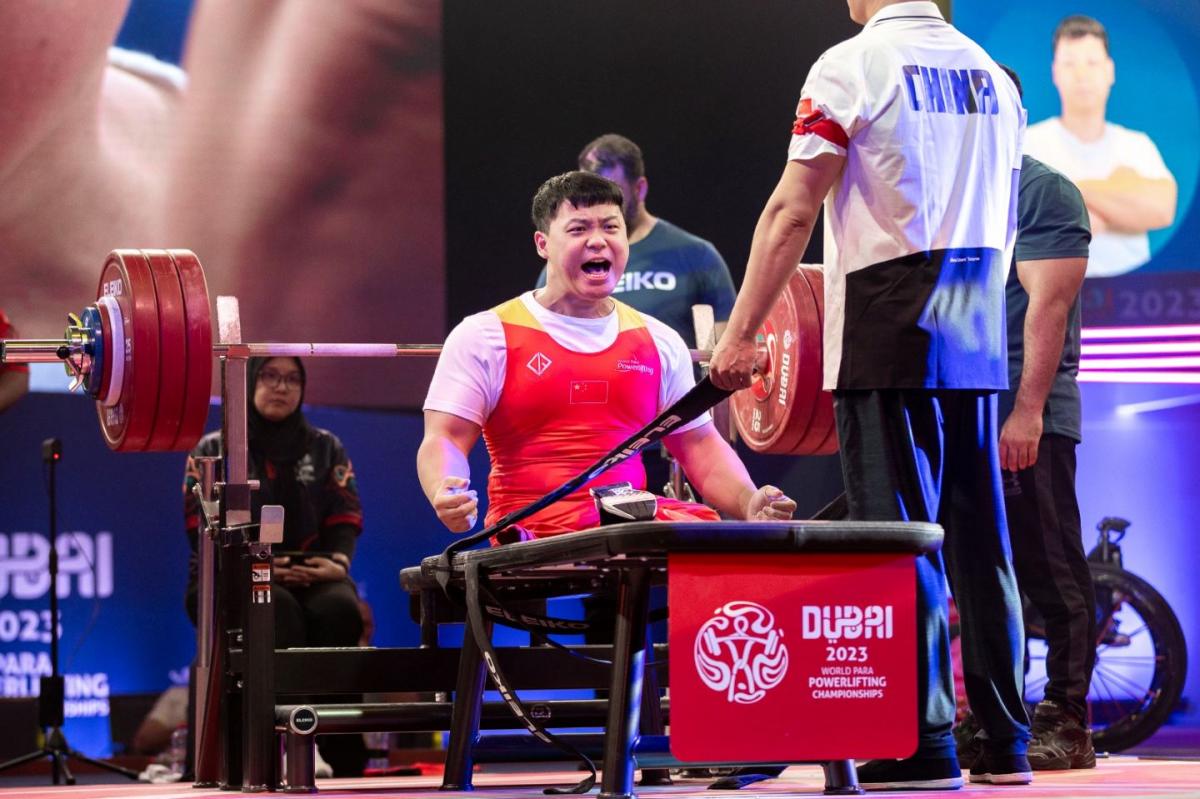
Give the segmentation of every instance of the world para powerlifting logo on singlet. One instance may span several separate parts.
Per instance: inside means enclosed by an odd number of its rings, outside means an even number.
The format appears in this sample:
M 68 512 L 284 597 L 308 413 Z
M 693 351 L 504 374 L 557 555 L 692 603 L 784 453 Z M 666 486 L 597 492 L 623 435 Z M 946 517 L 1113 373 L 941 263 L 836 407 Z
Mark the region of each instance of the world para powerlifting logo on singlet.
M 639 372 L 652 377 L 655 373 L 655 369 L 649 365 L 641 363 L 636 357 L 618 361 L 615 369 L 619 372 Z

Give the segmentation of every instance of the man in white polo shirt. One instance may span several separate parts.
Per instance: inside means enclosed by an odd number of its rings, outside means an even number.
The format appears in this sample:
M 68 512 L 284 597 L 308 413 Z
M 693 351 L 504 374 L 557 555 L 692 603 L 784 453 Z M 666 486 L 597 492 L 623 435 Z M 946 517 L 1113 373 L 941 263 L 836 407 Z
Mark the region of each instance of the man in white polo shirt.
M 859 35 L 830 49 L 814 64 L 801 94 L 786 167 L 757 224 L 743 287 L 712 363 L 713 382 L 728 389 L 750 385 L 757 330 L 802 256 L 821 206 L 826 201 L 825 388 L 834 391 L 844 477 L 852 519 L 938 521 L 947 531 L 941 555 L 918 559 L 918 752 L 904 761 L 873 761 L 858 769 L 863 787 L 947 789 L 963 785 L 951 731 L 954 716 L 944 582 L 950 576 L 963 619 L 964 668 L 969 699 L 988 737 L 983 754 L 971 769 L 972 782 L 1025 783 L 1032 779 L 1026 752 L 1030 727 L 1022 699 L 1023 632 L 1000 486 L 996 423 L 996 391 L 1007 387 L 1004 286 L 1015 230 L 1015 188 L 1025 116 L 1014 86 L 984 50 L 946 23 L 933 2 L 848 0 L 851 18 L 865 26 Z

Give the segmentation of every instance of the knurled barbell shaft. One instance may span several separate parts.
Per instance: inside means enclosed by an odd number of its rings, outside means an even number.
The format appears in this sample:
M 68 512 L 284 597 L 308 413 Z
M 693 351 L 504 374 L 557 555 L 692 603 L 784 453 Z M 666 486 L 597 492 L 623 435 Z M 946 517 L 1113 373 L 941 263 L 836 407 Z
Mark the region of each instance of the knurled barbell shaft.
M 69 343 L 63 339 L 30 339 L 28 340 L 6 340 L 0 341 L 0 363 L 23 364 L 33 363 L 56 362 L 61 360 L 60 351 L 66 352 L 69 348 Z
M 267 342 L 263 343 L 216 344 L 212 347 L 214 355 L 235 358 L 266 357 L 354 357 L 377 358 L 404 357 L 437 357 L 442 351 L 442 344 L 337 343 L 303 342 L 299 343 Z M 62 339 L 0 340 L 0 363 L 35 363 L 58 362 L 63 354 L 69 352 L 72 346 L 68 341 Z M 711 353 L 706 350 L 690 350 L 692 362 L 707 362 Z
M 266 343 L 217 344 L 213 345 L 214 355 L 233 357 L 359 357 L 376 358 L 399 357 L 438 357 L 442 350 L 442 344 L 335 343 L 288 343 L 270 342 Z M 711 350 L 689 350 L 693 362 L 708 362 Z
M 270 342 L 266 343 L 213 344 L 214 355 L 232 357 L 334 357 L 357 358 L 424 357 L 438 357 L 443 345 L 437 344 L 344 343 L 299 342 L 294 343 Z

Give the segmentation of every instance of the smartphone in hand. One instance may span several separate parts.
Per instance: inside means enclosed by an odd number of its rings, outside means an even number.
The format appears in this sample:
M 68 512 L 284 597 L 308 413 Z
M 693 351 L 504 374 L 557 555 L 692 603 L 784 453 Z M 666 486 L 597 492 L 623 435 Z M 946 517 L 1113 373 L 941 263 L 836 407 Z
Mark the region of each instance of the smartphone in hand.
M 323 551 L 274 550 L 272 554 L 274 558 L 287 558 L 286 565 L 293 566 L 306 563 L 309 559 L 319 557 L 333 560 L 333 552 Z

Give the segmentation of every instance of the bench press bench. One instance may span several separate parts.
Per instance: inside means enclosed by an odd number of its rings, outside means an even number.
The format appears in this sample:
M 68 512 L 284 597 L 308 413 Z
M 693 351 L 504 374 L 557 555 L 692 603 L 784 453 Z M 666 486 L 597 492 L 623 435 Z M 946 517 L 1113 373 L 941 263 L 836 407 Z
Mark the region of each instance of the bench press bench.
M 440 589 L 439 574 L 468 607 L 467 629 L 458 665 L 443 790 L 470 790 L 474 749 L 477 745 L 487 664 L 480 640 L 490 640 L 492 625 L 514 615 L 505 604 L 604 590 L 615 591 L 618 603 L 603 750 L 602 798 L 631 799 L 644 706 L 649 589 L 652 585 L 682 581 L 686 588 L 670 585 L 671 645 L 678 654 L 670 663 L 673 718 L 671 752 L 705 756 L 705 739 L 715 739 L 714 760 L 723 763 L 821 763 L 826 771 L 826 793 L 858 793 L 853 758 L 908 756 L 916 747 L 915 557 L 939 550 L 942 528 L 930 523 L 815 521 L 778 522 L 636 522 L 454 555 L 450 571 L 439 556 L 401 572 L 402 585 L 421 600 L 420 618 L 433 625 L 447 600 Z M 797 703 L 794 722 L 768 710 L 778 741 L 735 745 L 696 726 L 722 729 L 727 709 L 734 718 L 753 719 L 757 699 L 735 698 L 768 693 L 749 670 L 749 664 L 779 659 L 782 645 L 784 669 L 808 682 L 792 689 L 797 698 L 835 715 L 805 719 Z M 839 712 L 860 712 L 887 726 L 868 739 L 837 730 Z M 782 587 L 772 612 L 736 593 L 764 586 Z M 719 635 L 712 631 L 748 624 L 748 611 L 763 634 Z M 706 616 L 718 612 L 696 629 L 681 629 L 683 616 Z M 707 693 L 693 691 L 696 672 L 711 673 Z M 727 582 L 734 592 L 714 608 L 708 587 L 720 594 Z M 738 738 L 752 739 L 761 722 L 745 721 Z M 797 728 L 817 724 L 817 734 L 791 741 Z M 767 673 L 771 691 L 785 682 L 782 675 Z M 763 612 L 779 621 L 768 630 L 763 624 Z M 661 742 L 645 741 L 648 750 L 662 751 Z M 719 663 L 724 653 L 733 653 L 733 665 Z M 733 680 L 714 688 L 722 673 Z M 723 706 L 722 690 L 732 698 Z M 767 757 L 746 757 L 759 750 Z

